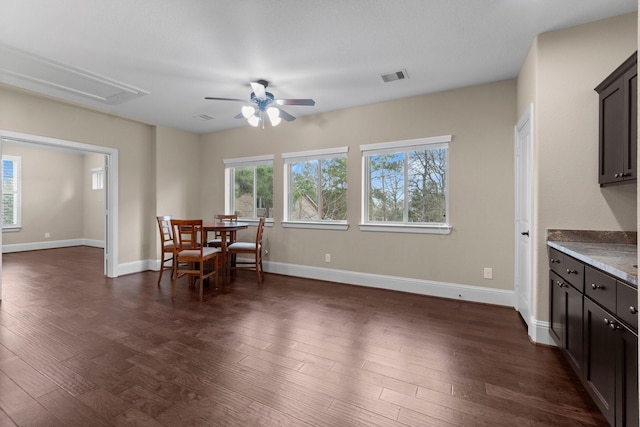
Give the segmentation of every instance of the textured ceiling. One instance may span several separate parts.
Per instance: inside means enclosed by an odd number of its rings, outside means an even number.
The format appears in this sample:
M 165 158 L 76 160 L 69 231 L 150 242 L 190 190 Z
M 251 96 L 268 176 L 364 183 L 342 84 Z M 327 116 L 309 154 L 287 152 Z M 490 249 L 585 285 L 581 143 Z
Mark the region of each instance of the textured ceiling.
M 275 0 L 57 0 L 51 3 L 40 0 L 0 0 L 0 45 L 5 52 L 32 55 L 45 60 L 50 70 L 60 65 L 85 72 L 93 79 L 102 75 L 110 84 L 123 83 L 125 88 L 143 89 L 143 94 L 108 103 L 17 76 L 12 68 L 18 66 L 7 59 L 0 63 L 0 82 L 33 90 L 101 110 L 152 123 L 202 133 L 249 125 L 243 120 L 234 119 L 243 103 L 203 100 L 208 96 L 248 99 L 251 90 L 248 82 L 263 79 L 270 81 L 269 89 L 278 98 L 314 98 L 316 106 L 288 106 L 284 109 L 297 117 L 350 107 L 516 77 L 535 35 L 638 10 L 636 0 Z M 380 75 L 405 69 L 409 78 L 384 84 Z M 20 73 L 27 71 L 56 74 L 26 63 Z M 214 118 L 205 122 L 194 117 L 202 114 Z

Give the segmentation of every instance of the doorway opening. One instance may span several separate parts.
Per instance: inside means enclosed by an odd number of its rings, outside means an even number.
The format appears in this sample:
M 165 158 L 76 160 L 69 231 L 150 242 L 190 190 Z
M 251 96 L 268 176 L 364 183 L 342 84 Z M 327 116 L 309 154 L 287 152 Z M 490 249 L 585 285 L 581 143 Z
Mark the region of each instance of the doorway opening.
M 103 180 L 105 193 L 104 202 L 104 274 L 111 278 L 118 276 L 118 193 L 118 150 L 113 148 L 91 145 L 77 142 L 10 131 L 0 130 L 0 155 L 2 155 L 4 144 L 22 144 L 32 148 L 55 149 L 72 152 L 88 154 L 104 154 Z M 0 301 L 2 298 L 2 256 L 0 251 Z M 2 236 L 0 232 L 0 247 L 2 244 Z

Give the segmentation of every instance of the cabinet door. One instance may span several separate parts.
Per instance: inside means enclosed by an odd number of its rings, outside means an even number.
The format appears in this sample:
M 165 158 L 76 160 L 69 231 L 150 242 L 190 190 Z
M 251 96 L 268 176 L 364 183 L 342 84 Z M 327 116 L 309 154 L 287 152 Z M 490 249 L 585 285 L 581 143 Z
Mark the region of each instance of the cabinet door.
M 623 147 L 623 180 L 636 180 L 637 172 L 637 70 L 635 66 L 633 69 L 625 73 L 623 77 L 625 103 L 627 114 L 625 118 L 625 135 L 622 137 L 625 143 Z
M 564 346 L 564 332 L 565 316 L 564 312 L 565 302 L 565 293 L 563 287 L 565 285 L 562 278 L 553 272 L 550 272 L 550 281 L 549 285 L 550 299 L 550 334 L 556 343 L 557 346 L 562 349 Z
M 616 331 L 617 339 L 617 343 L 616 347 L 617 353 L 616 386 L 616 427 L 637 427 L 639 422 L 638 379 L 638 340 L 637 335 L 623 325 L 619 325 L 619 329 Z
M 621 176 L 622 170 L 621 164 L 623 157 L 624 145 L 624 138 L 627 133 L 625 129 L 625 116 L 623 79 L 619 78 L 615 81 L 600 94 L 599 141 L 599 184 L 605 184 L 623 181 Z
M 564 326 L 565 330 L 565 338 L 564 349 L 567 355 L 568 360 L 578 375 L 581 375 L 583 368 L 583 355 L 584 351 L 583 342 L 583 294 L 571 286 L 564 287 L 566 304 L 565 309 L 565 316 L 566 322 Z
M 584 298 L 584 355 L 585 359 L 584 376 L 587 386 L 587 390 L 609 423 L 614 426 L 615 394 L 615 378 L 616 356 L 615 348 L 616 336 L 610 325 L 612 316 L 588 298 Z
M 579 376 L 582 372 L 583 360 L 583 297 L 581 293 L 555 273 L 550 272 L 550 329 L 551 335 L 558 346 L 566 357 L 569 363 Z

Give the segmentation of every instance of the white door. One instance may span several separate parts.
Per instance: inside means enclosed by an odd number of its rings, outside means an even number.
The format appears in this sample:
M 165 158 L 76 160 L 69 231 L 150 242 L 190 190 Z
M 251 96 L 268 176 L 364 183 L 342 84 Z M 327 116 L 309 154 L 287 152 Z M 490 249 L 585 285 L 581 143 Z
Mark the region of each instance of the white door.
M 532 134 L 533 106 L 531 105 L 518 122 L 515 129 L 515 174 L 516 184 L 515 189 L 516 193 L 515 198 L 516 203 L 515 210 L 516 215 L 515 222 L 515 276 L 516 308 L 528 326 L 530 337 L 532 333 L 532 291 L 531 287 L 532 281 L 531 267 L 532 243 L 531 217 L 532 213 L 532 192 L 531 188 L 532 158 Z

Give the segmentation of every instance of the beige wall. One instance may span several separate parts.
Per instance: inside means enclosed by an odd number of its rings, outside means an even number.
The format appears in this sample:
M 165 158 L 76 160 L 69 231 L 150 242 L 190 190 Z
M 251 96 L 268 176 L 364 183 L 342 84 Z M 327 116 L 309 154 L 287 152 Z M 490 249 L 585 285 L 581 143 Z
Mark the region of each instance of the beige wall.
M 598 95 L 593 89 L 611 72 L 637 49 L 637 14 L 633 13 L 560 31 L 541 34 L 536 40 L 518 78 L 518 116 L 530 102 L 534 102 L 534 235 L 534 316 L 540 320 L 548 320 L 548 268 L 546 244 L 546 231 L 551 228 L 558 229 L 637 230 L 636 184 L 600 188 L 598 184 Z
M 206 217 L 224 209 L 224 180 L 223 159 L 270 154 L 274 154 L 274 227 L 265 231 L 270 261 L 301 265 L 412 278 L 509 290 L 513 290 L 513 236 L 514 204 L 513 169 L 513 127 L 516 121 L 516 82 L 511 80 L 484 85 L 300 118 L 275 128 L 256 129 L 247 127 L 203 136 L 202 166 L 211 170 L 202 183 L 202 215 Z M 361 190 L 361 165 L 360 144 L 366 144 L 441 135 L 452 134 L 453 140 L 450 146 L 450 221 L 453 227 L 452 235 L 437 235 L 363 232 L 359 231 Z M 281 228 L 283 196 L 282 152 L 349 146 L 348 163 L 348 232 Z M 494 280 L 483 279 L 483 267 L 494 267 Z M 332 253 L 332 264 L 324 263 L 324 253 Z
M 119 149 L 119 263 L 137 262 L 158 257 L 155 253 L 156 228 L 153 223 L 155 215 L 155 177 L 153 173 L 154 165 L 153 161 L 152 126 L 75 106 L 0 85 L 0 129 L 61 139 L 94 145 Z
M 22 227 L 20 231 L 3 233 L 3 244 L 13 244 L 83 238 L 83 168 L 84 160 L 82 155 L 78 154 L 43 150 L 5 144 L 3 148 L 3 155 L 21 156 L 22 196 Z M 45 239 L 45 233 L 49 233 L 51 238 Z

